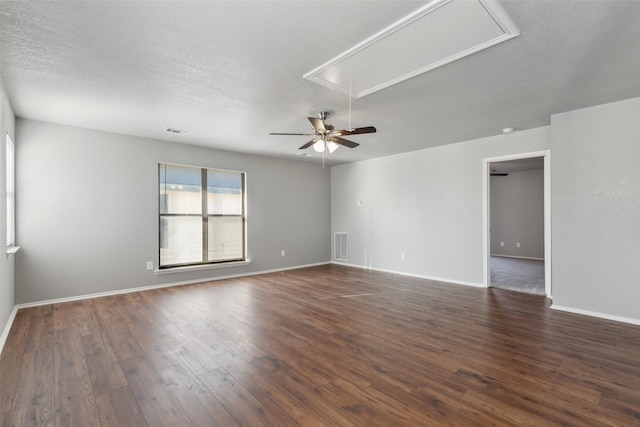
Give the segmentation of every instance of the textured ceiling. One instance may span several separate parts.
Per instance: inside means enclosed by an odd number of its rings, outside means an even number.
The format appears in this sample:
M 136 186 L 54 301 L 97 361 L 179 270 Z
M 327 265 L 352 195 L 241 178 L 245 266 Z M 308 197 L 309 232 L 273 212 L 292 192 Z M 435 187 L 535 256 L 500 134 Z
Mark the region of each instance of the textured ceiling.
M 99 1 L 68 2 L 4 1 L 0 2 L 1 24 L 0 75 L 19 117 L 230 150 L 320 162 L 317 152 L 310 158 L 295 157 L 298 147 L 307 141 L 305 137 L 269 136 L 268 132 L 306 132 L 310 130 L 306 117 L 324 109 L 336 112 L 327 121 L 339 128 L 348 127 L 348 97 L 303 79 L 302 75 L 422 6 L 424 2 L 384 1 L 285 1 L 133 2 Z M 330 164 L 366 159 L 499 134 L 504 126 L 525 129 L 547 125 L 551 114 L 640 96 L 640 1 L 511 1 L 499 2 L 522 33 L 516 38 L 360 99 L 353 99 L 352 127 L 375 125 L 379 133 L 349 137 L 362 144 L 353 151 L 342 147 L 330 156 Z M 166 126 L 189 131 L 184 136 L 165 133 Z

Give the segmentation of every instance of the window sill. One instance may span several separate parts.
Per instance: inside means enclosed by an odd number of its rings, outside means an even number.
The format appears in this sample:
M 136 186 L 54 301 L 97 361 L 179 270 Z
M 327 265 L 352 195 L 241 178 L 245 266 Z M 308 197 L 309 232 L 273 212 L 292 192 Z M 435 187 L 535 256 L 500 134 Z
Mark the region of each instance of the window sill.
M 244 261 L 238 261 L 223 263 L 215 264 L 211 264 L 192 266 L 177 267 L 158 270 L 154 270 L 154 274 L 159 275 L 169 274 L 194 271 L 214 269 L 232 267 L 243 266 L 251 264 L 249 259 Z
M 9 246 L 11 247 L 7 247 L 6 252 L 7 259 L 11 258 L 13 255 L 19 251 L 21 247 L 19 246 Z

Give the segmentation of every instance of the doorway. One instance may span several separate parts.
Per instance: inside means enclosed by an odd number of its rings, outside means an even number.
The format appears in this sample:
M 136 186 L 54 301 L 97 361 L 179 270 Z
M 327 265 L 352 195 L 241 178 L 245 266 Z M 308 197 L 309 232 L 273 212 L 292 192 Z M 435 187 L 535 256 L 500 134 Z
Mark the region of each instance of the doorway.
M 552 297 L 551 279 L 550 210 L 550 151 L 543 151 L 483 159 L 484 225 L 484 258 L 485 286 L 507 289 Z

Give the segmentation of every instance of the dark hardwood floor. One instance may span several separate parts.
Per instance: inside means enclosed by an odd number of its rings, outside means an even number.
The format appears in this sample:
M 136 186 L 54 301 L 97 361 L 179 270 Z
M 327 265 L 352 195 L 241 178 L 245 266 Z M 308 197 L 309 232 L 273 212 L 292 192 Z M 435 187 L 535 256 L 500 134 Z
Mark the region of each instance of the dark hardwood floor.
M 111 426 L 190 426 L 335 426 L 528 425 L 623 426 L 640 425 L 640 327 L 549 310 L 546 298 L 495 289 L 480 289 L 330 265 L 283 272 L 19 310 L 0 359 L 0 425 Z

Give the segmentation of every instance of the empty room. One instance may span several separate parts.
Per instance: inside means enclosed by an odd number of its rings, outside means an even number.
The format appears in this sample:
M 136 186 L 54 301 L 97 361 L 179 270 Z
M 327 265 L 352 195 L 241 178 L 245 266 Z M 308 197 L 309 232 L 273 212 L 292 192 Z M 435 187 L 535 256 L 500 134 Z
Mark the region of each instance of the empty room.
M 7 251 L 0 259 L 0 426 L 241 426 L 640 425 L 640 49 L 640 1 L 508 0 L 358 1 L 0 1 L 0 9 L 0 213 L 0 237 Z

